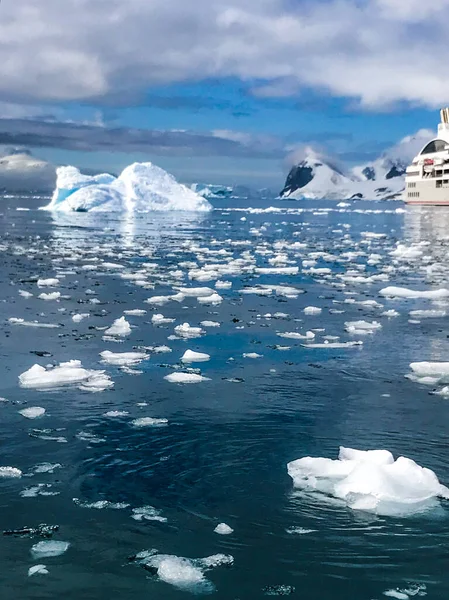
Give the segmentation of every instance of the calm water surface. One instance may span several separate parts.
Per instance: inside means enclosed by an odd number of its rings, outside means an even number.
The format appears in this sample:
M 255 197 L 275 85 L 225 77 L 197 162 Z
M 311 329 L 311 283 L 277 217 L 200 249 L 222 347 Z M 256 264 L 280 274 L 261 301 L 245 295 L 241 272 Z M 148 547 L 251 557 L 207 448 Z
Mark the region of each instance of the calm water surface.
M 12 529 L 44 523 L 61 526 L 52 539 L 71 542 L 62 556 L 36 559 L 29 551 L 39 538 L 0 537 L 2 598 L 42 599 L 60 598 L 89 600 L 143 598 L 176 599 L 207 592 L 218 599 L 253 599 L 280 594 L 310 600 L 370 600 L 382 598 L 386 590 L 405 590 L 432 598 L 449 597 L 448 557 L 449 507 L 424 515 L 401 519 L 354 512 L 342 504 L 294 492 L 286 470 L 287 462 L 306 455 L 337 458 L 339 445 L 363 449 L 384 448 L 434 470 L 442 483 L 449 484 L 448 400 L 406 378 L 411 361 L 447 361 L 449 352 L 447 317 L 410 319 L 410 310 L 436 308 L 429 300 L 385 300 L 378 291 L 389 284 L 424 289 L 449 287 L 449 210 L 442 208 L 405 208 L 399 203 L 355 202 L 346 208 L 333 203 L 283 203 L 281 211 L 249 210 L 244 201 L 217 201 L 214 212 L 204 215 L 144 215 L 134 218 L 84 214 L 54 216 L 34 209 L 45 201 L 11 197 L 1 202 L 1 343 L 0 416 L 1 465 L 22 469 L 22 478 L 0 480 L 0 529 Z M 105 369 L 115 383 L 113 389 L 93 394 L 73 387 L 43 391 L 19 387 L 18 376 L 36 363 L 44 366 L 78 358 L 86 368 Z M 163 554 L 196 559 L 217 554 L 232 555 L 235 564 L 207 570 L 204 581 L 176 586 L 128 559 L 137 552 L 154 549 Z M 195 297 L 154 307 L 144 301 L 150 297 L 174 294 L 177 287 L 213 287 L 218 276 L 204 282 L 189 279 L 198 269 L 210 264 L 233 265 L 233 272 L 218 275 L 233 284 L 231 289 L 218 289 L 224 301 L 218 306 L 201 305 Z M 326 336 L 338 336 L 342 342 L 362 339 L 345 333 L 345 321 L 378 320 L 383 328 L 363 338 L 364 346 L 335 349 L 310 349 L 300 340 L 281 338 L 277 333 L 314 330 L 318 343 Z M 192 365 L 210 380 L 193 386 L 169 383 L 163 377 L 181 367 L 180 358 L 186 349 L 209 353 L 211 361 Z M 157 354 L 128 371 L 100 362 L 100 351 L 124 352 L 167 344 L 172 352 Z M 127 316 L 133 332 L 118 342 L 103 340 L 104 330 L 131 308 L 147 310 L 143 316 Z M 221 323 L 196 339 L 171 339 L 175 326 L 185 322 L 197 327 L 204 319 Z M 240 290 L 261 285 L 290 286 L 302 291 L 292 298 L 275 289 L 270 295 L 242 294 Z M 132 508 L 153 506 L 167 521 L 132 519 Z M 390 254 L 399 242 L 420 249 L 420 256 L 400 260 Z M 138 417 L 167 418 L 168 426 L 138 428 L 131 424 Z M 18 411 L 34 405 L 47 409 L 44 418 L 26 420 Z M 102 500 L 130 505 L 122 509 L 82 507 L 74 498 L 88 504 Z M 22 326 L 8 322 L 11 317 L 59 326 L 53 329 Z M 294 275 L 259 272 L 257 268 L 300 267 Z M 22 496 L 24 488 L 50 483 L 39 490 L 57 495 Z M 50 574 L 27 577 L 28 567 L 44 563 Z M 38 289 L 37 278 L 58 277 L 57 287 Z M 224 537 L 213 532 L 219 522 L 230 524 L 235 533 Z M 157 327 L 150 322 L 156 312 L 177 321 Z M 60 463 L 53 473 L 35 473 L 36 464 Z M 39 293 L 60 291 L 59 300 L 41 300 Z M 322 307 L 321 315 L 304 315 L 306 306 Z M 353 274 L 371 278 L 357 283 L 344 278 Z M 91 316 L 76 324 L 71 318 L 77 312 Z M 400 313 L 395 319 L 380 315 L 391 308 Z M 122 417 L 105 417 L 108 411 L 127 411 Z M 33 292 L 33 298 L 21 297 L 19 290 Z M 289 533 L 290 528 L 303 528 L 308 533 Z M 244 358 L 243 353 L 258 353 L 260 358 Z M 374 299 L 379 305 L 361 304 Z

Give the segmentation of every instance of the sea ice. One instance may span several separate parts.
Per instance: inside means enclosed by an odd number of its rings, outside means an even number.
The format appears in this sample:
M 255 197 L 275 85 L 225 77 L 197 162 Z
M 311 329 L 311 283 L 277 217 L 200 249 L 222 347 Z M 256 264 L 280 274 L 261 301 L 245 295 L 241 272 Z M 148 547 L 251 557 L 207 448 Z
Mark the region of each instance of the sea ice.
M 243 353 L 243 357 L 246 358 L 255 359 L 264 357 L 263 356 L 263 355 L 253 352 L 251 353 Z
M 234 531 L 230 526 L 225 523 L 219 523 L 214 530 L 215 533 L 222 535 L 229 535 L 233 533 Z
M 151 506 L 141 506 L 143 507 L 136 508 L 132 510 L 132 518 L 137 521 L 141 521 L 146 520 L 150 521 L 167 522 L 167 518 L 160 515 L 160 511 L 155 508 Z
M 139 364 L 144 360 L 148 359 L 149 355 L 145 353 L 139 352 L 132 352 L 116 353 L 109 351 L 104 351 L 100 353 L 101 359 L 102 357 L 102 362 L 116 366 L 131 366 Z
M 113 382 L 105 372 L 100 370 L 90 370 L 82 367 L 81 361 L 76 360 L 60 363 L 59 366 L 45 368 L 36 364 L 18 377 L 20 386 L 26 388 L 43 389 L 56 388 L 69 385 L 75 385 L 84 390 L 95 391 L 101 391 L 113 386 Z
M 125 168 L 118 178 L 108 174 L 90 176 L 82 175 L 76 167 L 59 167 L 56 172 L 57 176 L 56 187 L 51 202 L 46 208 L 50 210 L 70 212 L 75 211 L 102 211 L 139 212 L 162 211 L 208 211 L 212 208 L 208 201 L 185 186 L 180 184 L 168 173 L 149 162 L 144 163 L 135 163 Z
M 438 498 L 449 499 L 449 489 L 441 484 L 433 471 L 422 467 L 412 460 L 401 456 L 396 461 L 391 453 L 385 450 L 362 451 L 341 447 L 338 460 L 306 457 L 289 463 L 287 467 L 288 473 L 292 477 L 295 488 L 322 493 L 339 499 L 346 503 L 351 509 L 371 512 L 379 515 L 406 516 L 419 513 L 438 505 Z
M 315 338 L 315 334 L 311 331 L 307 331 L 304 335 L 298 332 L 290 332 L 278 333 L 277 335 L 280 337 L 288 339 L 296 339 L 307 340 L 311 340 Z
M 167 324 L 171 323 L 175 321 L 175 319 L 163 317 L 165 316 L 161 314 L 154 314 L 151 320 L 153 324 L 158 325 Z
M 110 336 L 114 336 L 123 337 L 129 335 L 131 332 L 131 327 L 129 323 L 123 315 L 121 318 L 115 320 L 113 324 L 110 328 L 106 329 L 104 333 Z
M 220 327 L 220 323 L 215 321 L 212 321 L 206 320 L 199 323 L 204 327 Z
M 54 324 L 42 323 L 35 321 L 25 321 L 25 319 L 12 317 L 7 320 L 11 324 L 23 326 L 40 328 L 49 329 L 59 328 L 59 324 Z
M 73 322 L 78 323 L 82 321 L 84 319 L 89 317 L 91 315 L 88 313 L 79 313 L 81 314 L 76 314 L 72 316 L 72 318 Z
M 411 290 L 407 288 L 390 286 L 382 289 L 379 293 L 383 296 L 387 297 L 396 298 L 411 298 L 436 299 L 446 298 L 449 297 L 449 290 L 444 288 L 435 290 L 421 291 L 415 290 Z
M 220 304 L 223 300 L 223 299 L 218 293 L 214 293 L 208 296 L 201 296 L 197 298 L 197 299 L 200 304 L 207 305 L 207 304 L 216 306 Z
M 210 355 L 206 353 L 195 352 L 195 351 L 190 350 L 186 350 L 184 354 L 181 358 L 181 361 L 185 363 L 204 362 L 210 360 Z
M 33 558 L 39 558 L 54 557 L 59 556 L 66 552 L 70 546 L 69 542 L 49 540 L 45 540 L 47 541 L 42 541 L 32 546 L 31 551 Z
M 207 378 L 198 374 L 193 373 L 179 372 L 175 372 L 164 377 L 164 379 L 171 383 L 179 383 L 190 384 L 199 383 L 205 381 L 209 381 L 209 378 Z
M 56 292 L 46 293 L 42 293 L 37 297 L 40 299 L 48 301 L 54 300 L 58 300 L 61 296 L 61 294 L 62 293 L 54 291 Z
M 6 466 L 1 466 L 0 469 L 0 478 L 19 478 L 23 475 L 21 470 L 14 467 Z
M 374 321 L 370 322 L 362 320 L 357 321 L 345 322 L 345 327 L 346 331 L 352 335 L 364 335 L 371 334 L 383 327 L 379 322 Z
M 44 575 L 49 573 L 48 568 L 47 570 L 46 565 L 40 564 L 33 566 L 29 568 L 28 573 L 28 577 L 32 576 L 36 574 L 40 574 Z
M 55 278 L 49 278 L 47 279 L 38 279 L 37 283 L 38 287 L 44 287 L 48 286 L 49 287 L 53 287 L 59 285 L 59 279 Z
M 322 310 L 321 308 L 312 306 L 308 306 L 310 307 L 306 307 L 303 311 L 305 315 L 316 315 L 321 314 Z
M 174 330 L 177 335 L 181 337 L 193 339 L 192 338 L 200 337 L 205 331 L 198 327 L 193 327 L 188 324 L 190 323 L 184 323 L 175 327 Z
M 38 418 L 44 415 L 46 411 L 45 408 L 39 407 L 29 407 L 18 411 L 21 415 L 29 419 L 33 419 Z
M 111 411 L 105 412 L 103 416 L 107 417 L 114 418 L 126 416 L 130 413 L 127 411 L 122 411 L 115 410 Z
M 156 427 L 165 426 L 168 424 L 168 420 L 164 418 L 141 417 L 133 420 L 132 423 L 133 426 L 141 428 L 144 427 Z
M 146 310 L 140 309 L 128 309 L 130 310 L 125 310 L 123 311 L 125 315 L 134 316 L 144 316 L 147 312 Z

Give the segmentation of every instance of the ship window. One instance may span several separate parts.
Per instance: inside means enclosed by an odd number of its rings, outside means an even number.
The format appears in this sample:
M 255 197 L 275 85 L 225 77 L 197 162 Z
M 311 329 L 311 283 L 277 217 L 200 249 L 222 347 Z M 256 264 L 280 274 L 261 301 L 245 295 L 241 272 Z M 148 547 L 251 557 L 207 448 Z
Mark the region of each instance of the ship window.
M 444 151 L 446 147 L 447 143 L 446 141 L 440 140 L 437 139 L 432 141 L 422 150 L 421 154 L 427 154 Z
M 441 181 L 436 181 L 436 186 L 437 188 L 441 188 L 442 186 L 442 181 L 440 180 Z

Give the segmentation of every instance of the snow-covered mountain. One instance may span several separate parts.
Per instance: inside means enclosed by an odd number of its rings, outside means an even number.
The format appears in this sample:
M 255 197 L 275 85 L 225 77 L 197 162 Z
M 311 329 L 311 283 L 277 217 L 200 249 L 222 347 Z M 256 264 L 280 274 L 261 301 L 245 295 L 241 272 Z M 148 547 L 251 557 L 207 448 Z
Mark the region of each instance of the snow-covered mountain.
M 315 199 L 323 198 L 341 200 L 354 198 L 367 199 L 393 199 L 400 198 L 405 188 L 404 179 L 406 168 L 428 140 L 434 136 L 433 132 L 428 130 L 420 130 L 415 135 L 406 137 L 397 144 L 383 153 L 378 159 L 355 167 L 346 172 L 336 166 L 328 159 L 311 148 L 305 148 L 303 159 L 291 168 L 280 197 L 294 199 L 306 198 Z

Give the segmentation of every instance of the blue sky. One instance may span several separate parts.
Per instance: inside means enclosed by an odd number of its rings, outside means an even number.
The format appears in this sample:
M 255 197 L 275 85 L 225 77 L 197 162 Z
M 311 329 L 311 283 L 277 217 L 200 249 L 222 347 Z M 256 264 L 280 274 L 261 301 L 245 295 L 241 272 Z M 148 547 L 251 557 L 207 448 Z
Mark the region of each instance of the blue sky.
M 414 0 L 194 0 L 39 0 L 0 4 L 0 141 L 4 148 L 28 147 L 38 156 L 57 164 L 73 164 L 86 168 L 117 171 L 135 160 L 150 160 L 167 169 L 183 180 L 280 188 L 290 164 L 307 144 L 333 155 L 348 165 L 369 161 L 407 135 L 424 128 L 435 129 L 438 119 L 437 107 L 449 103 L 449 82 L 443 78 L 449 19 L 449 0 L 435 0 L 430 15 Z

